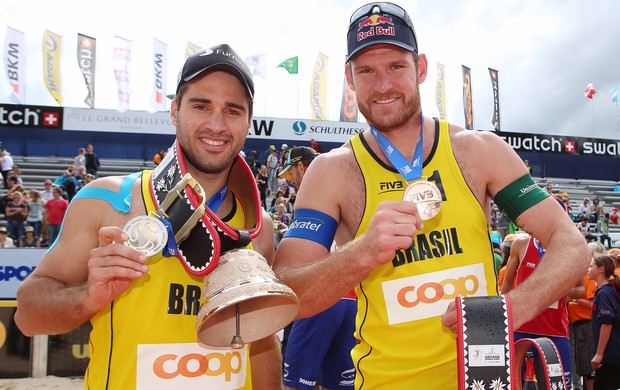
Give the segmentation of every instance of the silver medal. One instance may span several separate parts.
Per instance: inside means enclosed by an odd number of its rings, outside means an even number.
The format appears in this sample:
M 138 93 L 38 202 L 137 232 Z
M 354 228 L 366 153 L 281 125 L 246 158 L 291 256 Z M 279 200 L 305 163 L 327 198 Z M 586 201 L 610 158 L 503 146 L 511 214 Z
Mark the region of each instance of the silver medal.
M 127 246 L 138 251 L 148 257 L 150 257 L 162 251 L 166 245 L 168 238 L 168 234 L 165 225 L 159 219 L 145 215 L 130 218 L 123 228 L 129 237 L 124 243 Z
M 420 216 L 422 220 L 428 220 L 436 216 L 440 211 L 442 203 L 442 196 L 440 190 L 434 183 L 424 180 L 409 184 L 404 193 L 403 200 L 410 201 L 416 203 Z

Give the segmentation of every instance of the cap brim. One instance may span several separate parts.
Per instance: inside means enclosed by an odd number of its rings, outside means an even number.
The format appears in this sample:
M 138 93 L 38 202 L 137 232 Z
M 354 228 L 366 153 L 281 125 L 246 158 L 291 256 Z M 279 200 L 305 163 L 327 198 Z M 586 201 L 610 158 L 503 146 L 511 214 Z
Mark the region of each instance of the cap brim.
M 177 89 L 177 95 L 180 87 L 183 83 L 186 83 L 194 79 L 198 76 L 204 74 L 208 72 L 212 72 L 218 70 L 224 71 L 232 74 L 236 76 L 243 86 L 246 92 L 251 99 L 253 99 L 253 87 L 251 87 L 243 74 L 234 66 L 228 63 L 224 62 L 217 62 L 206 67 L 184 78 L 182 83 L 179 83 Z
M 355 48 L 346 58 L 345 63 L 348 63 L 351 59 L 353 57 L 361 51 L 373 45 L 380 44 L 388 44 L 393 45 L 412 52 L 417 52 L 417 49 L 411 46 L 401 42 L 392 40 L 373 40 L 375 41 L 370 41 Z
M 292 177 L 290 173 L 290 169 L 292 165 L 288 165 L 290 166 L 285 167 L 279 174 L 278 176 L 290 181 L 291 179 L 292 181 Z

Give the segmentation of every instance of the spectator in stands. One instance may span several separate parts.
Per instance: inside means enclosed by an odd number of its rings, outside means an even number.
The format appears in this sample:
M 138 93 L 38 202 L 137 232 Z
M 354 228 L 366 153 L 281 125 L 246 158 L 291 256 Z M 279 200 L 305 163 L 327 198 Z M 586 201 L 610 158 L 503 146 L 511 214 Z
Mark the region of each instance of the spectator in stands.
M 591 233 L 590 227 L 588 222 L 588 218 L 584 216 L 582 216 L 581 220 L 577 225 L 577 226 L 581 233 L 585 238 L 588 242 L 593 241 L 598 241 L 597 236 Z
M 568 212 L 567 206 L 565 204 L 559 197 L 554 194 L 552 182 L 548 181 L 547 180 L 545 187 L 546 191 L 552 198 L 556 200 L 561 207 L 567 212 Z
M 281 222 L 280 221 L 277 225 L 276 230 L 274 234 L 274 239 L 275 249 L 276 249 L 284 235 L 288 229 L 287 225 Z
M 275 193 L 277 186 L 277 170 L 279 163 L 279 158 L 277 150 L 276 151 L 275 146 L 271 151 L 271 152 L 268 158 L 267 157 L 266 165 L 269 171 L 269 178 L 268 183 L 269 189 L 271 193 Z
M 275 208 L 275 221 L 283 223 L 287 226 L 289 226 L 291 222 L 291 216 L 290 214 L 286 212 L 286 202 L 281 202 L 283 203 L 278 203 Z M 286 198 L 282 198 L 280 199 L 284 199 Z
M 592 202 L 589 207 L 589 214 L 588 218 L 591 223 L 595 223 L 597 222 L 599 217 L 599 213 L 600 201 L 598 197 L 594 197 L 596 198 L 593 198 Z
M 503 239 L 509 234 L 508 230 L 510 221 L 506 214 L 494 205 L 495 212 L 496 217 L 497 231 L 501 234 Z
M 76 170 L 83 166 L 84 170 L 86 169 L 85 163 L 86 158 L 85 160 L 86 149 L 84 148 L 79 148 L 78 150 L 78 154 L 74 157 L 73 164 Z
M 48 224 L 48 244 L 51 246 L 58 236 L 63 219 L 68 207 L 68 201 L 62 198 L 62 189 L 58 187 L 54 187 L 53 190 L 54 198 L 45 203 L 44 207 L 46 219 Z
M 14 243 L 12 239 L 8 237 L 8 233 L 6 227 L 2 226 L 1 228 L 0 226 L 0 248 L 11 248 L 15 247 Z
M 26 220 L 29 213 L 29 209 L 28 205 L 24 200 L 23 192 L 18 191 L 13 192 L 12 200 L 9 201 L 5 209 L 5 214 L 7 221 L 8 236 L 16 243 L 23 234 Z
M 35 235 L 33 226 L 26 226 L 24 231 L 24 235 L 20 238 L 19 243 L 19 247 L 24 248 L 36 248 L 40 247 L 40 238 Z
M 609 216 L 609 223 L 618 225 L 620 221 L 620 217 L 619 210 L 617 207 L 612 207 L 611 210 L 611 212 Z
M 34 236 L 41 238 L 43 219 L 43 207 L 45 203 L 40 194 L 38 190 L 32 189 L 30 192 L 30 198 L 28 202 L 29 209 L 29 213 L 26 221 L 27 227 L 29 226 L 33 228 Z
M 592 313 L 592 303 L 596 289 L 596 283 L 588 278 L 587 270 L 583 276 L 584 283 L 584 296 L 569 299 L 568 305 L 569 323 L 569 331 L 573 356 L 573 366 L 575 375 L 572 376 L 574 389 L 581 389 L 583 380 L 587 390 L 593 390 L 594 372 L 591 365 L 591 361 L 594 356 L 594 348 L 592 345 L 591 317 Z M 600 242 L 591 242 L 588 245 L 592 257 L 605 253 L 605 248 Z
M 315 139 L 311 139 L 310 142 L 310 146 L 317 154 L 320 153 L 321 153 L 320 148 L 320 144 Z
M 596 232 L 599 233 L 599 238 L 600 242 L 604 245 L 607 240 L 607 249 L 611 249 L 612 243 L 609 234 L 608 218 L 608 214 L 601 214 L 597 223 L 596 228 Z
M 86 171 L 85 167 L 80 167 L 73 170 L 74 174 L 74 176 L 78 184 L 77 191 L 78 191 L 85 185 L 85 181 Z
M 15 165 L 14 163 L 13 168 L 8 174 L 9 177 L 15 177 L 16 179 L 17 184 L 22 185 L 23 185 L 22 173 L 20 168 L 16 163 Z
M 0 164 L 1 172 L 5 189 L 8 189 L 8 174 L 13 168 L 13 159 L 10 154 L 7 150 L 0 151 Z
M 255 176 L 257 175 L 259 171 L 262 164 L 260 162 L 258 158 L 258 155 L 256 150 L 250 150 L 245 157 L 245 160 L 248 165 L 251 169 Z
M 581 221 L 581 217 L 584 216 L 589 219 L 590 211 L 590 199 L 586 197 L 580 205 L 578 209 L 579 216 L 579 221 Z
M 44 190 L 42 191 L 40 195 L 44 202 L 46 202 L 49 200 L 53 199 L 53 183 L 51 179 L 46 179 L 43 184 L 44 186 Z
M 97 173 L 100 167 L 100 162 L 98 157 L 96 153 L 94 153 L 94 149 L 93 145 L 89 144 L 86 146 L 85 163 L 86 171 L 91 174 L 97 177 Z
M 607 253 L 607 255 L 611 257 L 614 261 L 616 269 L 615 270 L 616 275 L 620 276 L 620 248 L 611 248 Z
M 84 186 L 88 185 L 88 184 L 94 180 L 95 180 L 95 176 L 91 174 L 86 174 L 84 178 Z
M 77 180 L 74 176 L 73 172 L 70 168 L 64 171 L 62 181 L 61 187 L 65 190 L 67 199 L 69 202 L 72 200 L 79 188 L 79 184 Z
M 259 172 L 256 175 L 256 179 L 260 195 L 261 200 L 261 204 L 263 209 L 267 210 L 267 193 L 268 187 L 269 173 L 265 165 L 261 165 Z
M 600 255 L 593 258 L 588 269 L 588 277 L 596 282 L 598 288 L 595 294 L 592 307 L 593 311 L 591 321 L 595 354 L 591 361 L 592 367 L 595 371 L 594 376 L 594 389 L 620 389 L 620 300 L 618 296 L 620 289 L 620 278 L 615 273 L 615 263 L 608 255 Z
M 532 172 L 532 168 L 530 164 L 529 165 L 529 160 L 526 159 L 523 161 L 531 176 Z
M 154 165 L 159 165 L 165 156 L 166 152 L 164 149 L 160 149 L 153 157 L 153 162 L 156 164 Z

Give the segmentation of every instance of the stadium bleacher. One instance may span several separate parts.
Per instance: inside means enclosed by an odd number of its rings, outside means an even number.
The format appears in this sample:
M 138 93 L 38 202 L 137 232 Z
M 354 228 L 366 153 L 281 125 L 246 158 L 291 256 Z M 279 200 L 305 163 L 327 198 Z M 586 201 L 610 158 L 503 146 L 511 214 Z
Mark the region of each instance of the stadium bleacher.
M 560 195 L 565 194 L 569 200 L 569 205 L 575 214 L 585 197 L 591 198 L 598 197 L 606 212 L 610 211 L 612 206 L 620 208 L 620 192 L 613 191 L 620 182 L 607 180 L 561 178 L 557 177 L 534 177 L 535 183 L 544 188 L 547 181 L 553 182 L 554 193 Z M 43 180 L 48 179 L 54 180 L 72 165 L 73 158 L 67 157 L 43 156 L 23 156 L 13 155 L 14 163 L 20 167 L 25 188 L 43 191 Z M 100 158 L 101 167 L 98 173 L 99 177 L 128 174 L 145 169 L 153 169 L 155 165 L 151 160 L 133 159 L 116 159 Z M 610 235 L 614 247 L 620 247 L 620 225 L 610 225 Z M 0 226 L 5 226 L 4 210 L 0 210 Z M 4 195 L 7 191 L 1 188 L 0 195 Z M 592 228 L 596 227 L 591 223 Z

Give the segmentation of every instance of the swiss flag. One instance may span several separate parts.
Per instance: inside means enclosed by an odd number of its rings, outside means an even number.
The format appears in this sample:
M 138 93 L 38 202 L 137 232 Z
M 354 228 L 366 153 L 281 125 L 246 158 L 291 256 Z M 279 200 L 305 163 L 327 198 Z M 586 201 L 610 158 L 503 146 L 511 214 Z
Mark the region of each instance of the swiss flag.
M 590 81 L 586 88 L 584 92 L 585 97 L 591 99 L 593 98 L 593 96 L 596 92 L 591 81 Z

